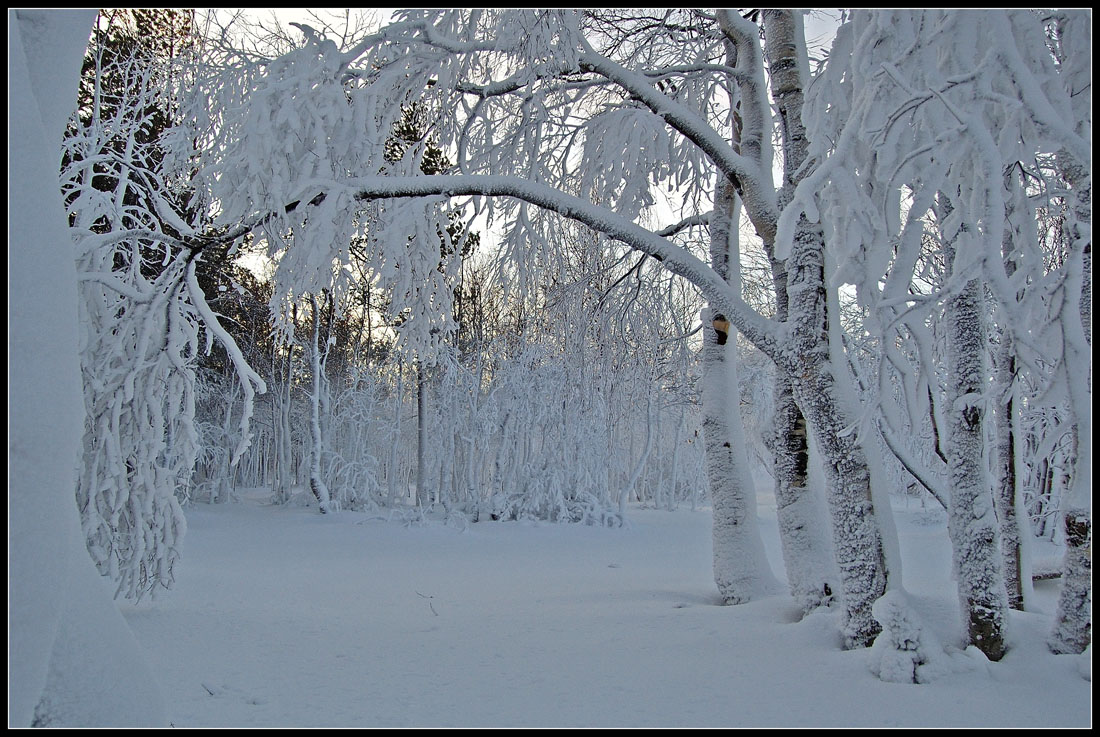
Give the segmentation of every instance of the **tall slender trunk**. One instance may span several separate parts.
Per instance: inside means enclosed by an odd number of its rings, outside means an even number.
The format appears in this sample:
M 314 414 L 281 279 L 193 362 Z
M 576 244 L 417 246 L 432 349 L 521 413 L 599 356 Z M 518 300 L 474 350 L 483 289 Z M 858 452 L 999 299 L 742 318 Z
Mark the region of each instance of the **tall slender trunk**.
M 440 439 L 440 449 L 437 460 L 439 470 L 435 486 L 438 499 L 445 512 L 450 513 L 457 496 L 457 486 L 455 465 L 457 452 L 455 420 L 458 413 L 455 381 L 453 375 L 448 375 L 444 381 L 437 381 L 437 386 L 441 386 L 441 393 L 446 391 L 447 397 L 444 401 L 441 396 L 440 405 L 441 415 L 437 434 Z
M 418 361 L 416 365 L 417 395 L 417 490 L 416 495 L 417 505 L 422 508 L 426 508 L 432 504 L 432 495 L 428 478 L 427 459 L 427 425 L 426 421 L 427 389 L 427 378 L 422 364 Z
M 1017 370 L 1015 346 L 1011 330 L 1001 327 L 999 341 L 993 352 L 994 374 L 993 388 L 995 397 L 994 424 L 996 443 L 994 450 L 995 505 L 999 521 L 1003 572 L 1009 608 L 1024 609 L 1025 583 L 1032 573 L 1025 568 L 1022 546 L 1028 532 L 1018 512 L 1022 505 L 1017 470 L 1017 443 L 1016 420 L 1017 408 L 1013 398 Z M 1014 224 L 1017 215 L 1035 217 L 1032 213 L 1018 213 L 1014 203 L 1021 194 L 1019 182 L 1012 174 L 1004 180 L 1008 192 L 1002 252 L 1006 275 L 1011 278 L 1016 270 Z
M 1015 422 L 1016 408 L 1012 394 L 1016 366 L 1013 354 L 1012 339 L 1008 331 L 1003 331 L 995 358 L 994 384 L 997 400 L 994 418 L 996 439 L 995 454 L 995 504 L 1000 526 L 1002 562 L 1008 604 L 1011 609 L 1024 609 L 1024 566 L 1021 551 L 1023 534 L 1017 503 L 1016 441 Z
M 626 506 L 631 496 L 636 494 L 637 484 L 652 452 L 654 441 L 654 412 L 655 400 L 653 391 L 649 390 L 647 394 L 646 435 L 643 450 L 633 469 L 629 479 L 620 490 L 618 498 L 618 512 L 620 520 L 626 520 Z
M 313 373 L 311 400 L 311 437 L 312 441 L 310 457 L 310 487 L 318 501 L 320 513 L 327 513 L 331 505 L 330 494 L 321 474 L 321 459 L 323 448 L 323 437 L 321 429 L 321 395 L 324 390 L 324 380 L 321 368 L 322 364 L 319 345 L 320 319 L 316 297 L 311 294 L 310 299 L 312 310 L 313 325 L 312 336 L 311 367 Z
M 275 440 L 276 446 L 277 484 L 276 497 L 281 504 L 289 501 L 291 485 L 297 480 L 292 478 L 292 456 L 293 452 L 290 417 L 291 409 L 291 378 L 293 345 L 289 343 L 286 347 L 287 352 L 282 364 L 278 365 L 279 383 L 273 404 L 273 411 L 277 413 L 275 420 Z M 278 353 L 279 347 L 275 346 L 272 353 Z M 276 365 L 273 357 L 273 373 Z
M 822 231 L 802 218 L 795 235 L 788 264 L 789 332 L 788 360 L 796 369 L 793 385 L 795 399 L 808 420 L 822 456 L 836 561 L 839 572 L 846 617 L 843 633 L 847 647 L 868 647 L 881 630 L 871 611 L 873 603 L 886 592 L 887 567 L 880 529 L 873 502 L 870 471 L 867 458 L 850 427 L 850 421 L 841 404 L 830 354 L 827 297 L 824 276 L 824 244 Z
M 390 449 L 387 476 L 388 491 L 387 500 L 387 506 L 391 508 L 395 507 L 399 494 L 398 486 L 399 478 L 399 453 L 402 441 L 401 432 L 401 424 L 403 389 L 403 375 L 399 366 L 397 385 L 393 393 L 394 403 L 392 425 L 393 434 Z
M 1067 227 L 1070 252 L 1067 267 L 1066 289 L 1069 304 L 1061 318 L 1066 361 L 1069 366 L 1069 391 L 1074 433 L 1073 479 L 1062 503 L 1066 545 L 1061 590 L 1054 625 L 1049 641 L 1050 650 L 1057 653 L 1080 653 L 1091 643 L 1091 492 L 1091 306 L 1092 302 L 1091 213 L 1091 176 L 1088 169 L 1066 156 L 1059 161 L 1065 177 L 1073 189 L 1072 216 Z
M 774 388 L 774 432 L 771 449 L 774 454 L 777 519 L 790 592 L 806 611 L 829 603 L 833 596 L 837 575 L 824 551 L 823 542 L 828 534 L 816 495 L 808 486 L 809 446 L 806 419 L 795 400 L 791 374 L 777 367 Z M 779 114 L 784 162 L 784 184 L 778 197 L 781 208 L 789 202 L 801 176 L 799 172 L 806 158 L 808 143 L 801 120 L 804 84 L 798 52 L 805 40 L 791 10 L 766 10 L 762 13 L 767 43 L 765 47 L 772 96 Z M 776 299 L 776 320 L 786 323 L 789 313 L 786 263 L 775 258 L 772 244 L 766 244 Z
M 749 467 L 739 405 L 739 388 L 737 374 L 736 336 L 726 318 L 708 309 L 704 310 L 702 393 L 705 460 L 713 511 L 713 551 L 715 581 L 726 604 L 743 603 L 773 590 L 777 584 L 769 566 L 757 524 L 755 490 Z M 736 263 L 736 204 L 733 186 L 720 175 L 710 227 L 712 267 L 726 280 L 738 285 L 739 275 L 731 268 L 731 259 Z
M 963 609 L 970 643 L 978 647 L 992 661 L 1004 656 L 1007 601 L 1001 565 L 998 526 L 993 504 L 993 496 L 984 464 L 983 397 L 986 372 L 984 365 L 985 338 L 982 284 L 976 279 L 968 282 L 962 292 L 947 302 L 944 319 L 947 326 L 949 403 L 947 448 L 950 490 L 949 528 L 960 603 Z

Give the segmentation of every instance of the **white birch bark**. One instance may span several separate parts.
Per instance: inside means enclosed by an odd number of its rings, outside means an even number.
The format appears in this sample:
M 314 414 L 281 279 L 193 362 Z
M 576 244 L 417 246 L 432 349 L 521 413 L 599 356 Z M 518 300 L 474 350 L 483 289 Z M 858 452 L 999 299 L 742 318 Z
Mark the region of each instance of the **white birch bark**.
M 1031 573 L 1024 570 L 1024 560 L 1021 549 L 1026 531 L 1021 525 L 1022 520 L 1017 513 L 1018 492 L 1015 424 L 1017 409 L 1013 397 L 1015 365 L 1012 336 L 1004 330 L 995 356 L 994 387 L 997 404 L 994 417 L 995 431 L 994 463 L 996 490 L 995 503 L 1000 526 L 1002 565 L 1009 608 L 1024 609 L 1024 576 Z
M 387 471 L 387 506 L 391 508 L 396 506 L 399 495 L 399 473 L 401 442 L 402 441 L 401 430 L 402 401 L 403 387 L 402 375 L 399 370 L 397 386 L 393 394 L 392 436 L 389 451 Z
M 776 373 L 774 392 L 774 432 L 772 449 L 775 461 L 775 488 L 778 524 L 790 591 L 806 612 L 831 601 L 836 587 L 836 573 L 820 542 L 828 535 L 826 521 L 820 514 L 821 506 L 807 483 L 810 459 L 808 430 L 805 417 L 795 401 L 791 374 L 781 368 Z M 784 168 L 784 183 L 779 195 L 780 208 L 787 205 L 801 176 L 798 172 L 807 157 L 806 132 L 801 120 L 805 71 L 798 51 L 804 48 L 804 38 L 798 16 L 789 9 L 763 11 L 770 84 L 779 117 Z M 771 264 L 776 300 L 776 319 L 783 323 L 788 319 L 787 270 L 784 262 L 775 258 L 773 245 L 766 244 Z
M 757 523 L 755 489 L 749 467 L 739 405 L 740 396 L 737 375 L 736 334 L 721 314 L 710 308 L 703 311 L 703 366 L 701 378 L 706 469 L 713 511 L 713 548 L 715 581 L 725 604 L 743 603 L 774 590 L 776 583 L 767 560 Z M 713 268 L 724 279 L 733 279 L 736 288 L 737 272 L 729 267 L 736 259 L 736 232 L 732 227 L 737 210 L 732 186 L 721 176 L 717 191 L 714 215 L 711 220 L 711 253 Z
M 320 325 L 320 317 L 316 296 L 311 294 L 310 299 L 313 321 L 311 355 L 312 387 L 311 398 L 311 418 L 310 487 L 319 504 L 319 509 L 322 514 L 329 512 L 331 504 L 330 493 L 322 475 L 321 460 L 324 444 L 324 440 L 321 427 L 321 394 L 325 390 L 319 341 Z
M 292 432 L 290 419 L 292 398 L 291 391 L 293 344 L 288 344 L 285 360 L 285 373 L 280 369 L 282 376 L 282 382 L 277 395 L 277 430 L 278 488 L 276 492 L 277 497 L 282 503 L 289 500 L 291 486 L 298 481 L 292 473 L 293 455 Z
M 997 661 L 1004 655 L 1007 601 L 999 554 L 999 536 L 990 480 L 984 463 L 983 400 L 986 371 L 984 365 L 985 335 L 980 282 L 972 279 L 959 295 L 948 300 L 944 318 L 947 325 L 949 400 L 947 450 L 950 488 L 949 529 L 960 602 L 966 623 L 970 643 L 978 647 L 990 660 Z
M 1081 653 L 1091 642 L 1091 603 L 1092 595 L 1091 558 L 1091 441 L 1091 174 L 1069 157 L 1065 157 L 1064 172 L 1074 190 L 1072 222 L 1069 227 L 1070 256 L 1066 282 L 1067 300 L 1062 313 L 1063 335 L 1067 363 L 1070 367 L 1069 386 L 1070 405 L 1075 421 L 1075 456 L 1071 486 L 1063 498 L 1062 505 L 1066 545 L 1062 584 L 1053 630 L 1048 643 L 1052 651 L 1058 653 Z
M 427 446 L 427 421 L 426 414 L 428 381 L 424 367 L 418 359 L 416 367 L 417 392 L 416 396 L 417 408 L 417 485 L 416 498 L 417 506 L 426 509 L 432 504 L 432 496 L 428 477 Z
M 1015 400 L 1017 364 L 1016 347 L 1012 331 L 1000 326 L 999 341 L 993 351 L 994 434 L 995 438 L 993 467 L 995 487 L 994 498 L 1000 529 L 1002 564 L 1008 606 L 1013 609 L 1025 609 L 1025 582 L 1030 580 L 1031 572 L 1023 548 L 1030 533 L 1026 513 L 1018 514 L 1018 510 L 1023 510 L 1022 497 L 1017 469 L 1018 404 Z M 1018 180 L 1012 175 L 1006 177 L 1006 223 L 1002 240 L 1002 251 L 1006 275 L 1011 279 L 1016 271 L 1015 214 L 1017 197 L 1022 194 Z M 1024 213 L 1029 220 L 1034 220 L 1034 213 Z
M 870 470 L 865 456 L 838 401 L 838 393 L 828 342 L 828 321 L 824 274 L 823 237 L 819 228 L 811 226 L 803 217 L 796 231 L 788 263 L 789 328 L 790 332 L 789 358 L 799 368 L 794 384 L 795 398 L 810 424 L 823 458 L 828 506 L 831 514 L 834 549 L 841 582 L 846 620 L 843 630 L 847 647 L 865 647 L 872 643 L 880 628 L 871 611 L 874 601 L 886 592 L 887 566 L 872 496 Z

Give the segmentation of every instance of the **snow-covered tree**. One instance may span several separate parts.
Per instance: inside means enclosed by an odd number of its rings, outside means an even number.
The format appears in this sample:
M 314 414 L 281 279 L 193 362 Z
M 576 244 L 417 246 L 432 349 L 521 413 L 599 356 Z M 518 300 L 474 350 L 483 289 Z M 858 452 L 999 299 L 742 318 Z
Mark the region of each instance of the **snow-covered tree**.
M 807 610 L 830 601 L 837 587 L 837 575 L 821 541 L 828 536 L 827 524 L 820 512 L 821 502 L 809 487 L 810 441 L 806 418 L 794 398 L 793 378 L 788 371 L 780 370 L 775 373 L 773 417 L 774 429 L 770 436 L 778 520 L 791 593 Z M 795 188 L 807 172 L 808 141 L 802 112 L 809 73 L 804 44 L 802 19 L 798 14 L 781 10 L 763 10 L 762 20 L 768 42 L 766 46 L 770 91 L 776 106 L 783 159 L 783 179 L 778 194 L 778 205 L 785 206 L 790 202 Z M 772 277 L 777 321 L 784 322 L 790 317 L 786 262 L 776 257 L 773 244 L 764 243 Z M 756 105 L 762 109 L 757 115 L 763 117 L 767 99 L 758 91 Z
M 194 362 L 200 350 L 200 328 L 204 325 L 211 339 L 216 335 L 241 357 L 207 305 L 196 276 L 198 250 L 179 247 L 179 239 L 198 227 L 183 176 L 166 160 L 161 137 L 174 102 L 165 92 L 174 59 L 155 59 L 144 53 L 120 54 L 96 33 L 100 45 L 91 47 L 91 80 L 65 140 L 61 185 L 73 236 L 81 286 L 81 323 L 85 330 L 81 348 L 86 413 L 82 470 L 76 495 L 89 550 L 101 573 L 117 581 L 117 595 L 136 598 L 170 584 L 186 526 L 177 493 L 184 498 L 196 458 L 197 440 L 194 425 Z M 260 379 L 240 360 L 236 361 L 245 378 L 246 404 Z
M 737 345 L 727 319 L 712 308 L 702 312 L 703 345 L 701 386 L 706 465 L 715 527 L 713 536 L 714 574 L 719 591 L 726 603 L 740 603 L 771 591 L 775 585 L 756 525 L 756 492 L 749 466 L 749 456 L 740 410 Z M 720 182 L 710 223 L 712 268 L 726 281 L 737 288 L 740 276 L 736 226 L 739 220 L 736 196 L 729 182 Z M 735 528 L 753 531 L 747 534 Z
M 75 104 L 81 58 L 96 14 L 92 11 L 9 10 L 9 173 L 15 183 L 9 193 L 9 464 L 8 513 L 9 535 L 9 726 L 167 726 L 166 706 L 137 643 L 88 558 L 74 499 L 83 418 L 77 309 L 77 275 L 57 181 L 60 148 L 65 126 Z
M 834 280 L 855 284 L 867 329 L 884 347 L 876 395 L 863 419 L 870 424 L 880 412 L 886 434 L 920 427 L 927 412 L 924 397 L 932 395 L 946 482 L 938 496 L 947 498 L 960 601 L 971 641 L 994 660 L 1003 654 L 1006 601 L 984 427 L 989 406 L 1006 411 L 992 393 L 985 355 L 991 314 L 986 296 L 997 306 L 1001 346 L 1012 345 L 1012 358 L 1049 391 L 1088 406 L 1090 365 L 1082 350 L 1081 260 L 1067 259 L 1054 274 L 1046 269 L 1036 233 L 1042 221 L 1024 216 L 1007 178 L 1016 170 L 1042 171 L 1052 155 L 1090 163 L 1089 124 L 1072 99 L 1069 65 L 1060 65 L 1050 46 L 1051 30 L 1068 18 L 1029 11 L 916 11 L 888 13 L 859 11 L 839 30 L 830 63 L 811 91 L 810 119 L 818 133 L 810 152 L 821 164 L 802 182 L 784 218 L 804 213 L 823 224 L 837 268 Z M 1053 356 L 1058 366 L 1052 374 L 1038 365 Z M 1073 619 L 1081 621 L 1081 597 L 1076 594 Z M 933 349 L 936 339 L 944 341 L 945 350 Z M 1088 465 L 1076 467 L 1077 480 Z
M 1067 549 L 1063 575 L 1064 582 L 1050 648 L 1056 652 L 1081 652 L 1091 643 L 1091 375 L 1092 256 L 1091 251 L 1091 147 L 1085 152 L 1078 143 L 1079 139 L 1091 142 L 1091 68 L 1086 59 L 1091 57 L 1091 14 L 1085 10 L 1059 12 L 1052 17 L 1059 71 L 1057 96 L 1062 125 L 1071 125 L 1076 138 L 1068 137 L 1056 154 L 1062 175 L 1069 188 L 1070 215 L 1065 224 L 1068 253 L 1063 301 L 1059 317 L 1063 327 L 1064 375 L 1068 388 L 1069 404 L 1075 416 L 1077 451 L 1074 467 L 1073 484 L 1063 509 Z

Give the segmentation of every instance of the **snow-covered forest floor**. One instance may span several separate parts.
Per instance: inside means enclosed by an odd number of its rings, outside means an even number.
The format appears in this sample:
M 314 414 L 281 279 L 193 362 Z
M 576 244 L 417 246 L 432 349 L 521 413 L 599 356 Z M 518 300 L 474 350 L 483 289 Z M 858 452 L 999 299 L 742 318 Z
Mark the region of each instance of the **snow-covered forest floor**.
M 631 509 L 629 528 L 612 530 L 574 525 L 488 522 L 461 529 L 437 523 L 410 526 L 351 511 L 321 516 L 316 509 L 268 506 L 266 489 L 241 492 L 239 503 L 189 508 L 188 535 L 174 590 L 151 602 L 120 604 L 164 689 L 173 726 L 503 727 L 660 726 L 750 727 L 836 726 L 1079 727 L 1091 725 L 1091 656 L 1054 656 L 1046 649 L 1059 582 L 1037 581 L 1031 612 L 1010 612 L 1010 651 L 999 664 L 951 647 L 962 642 L 951 569 L 944 511 L 898 500 L 895 505 L 907 589 L 915 609 L 946 648 L 932 683 L 903 685 L 881 682 L 869 669 L 872 650 L 843 651 L 835 611 L 819 611 L 801 621 L 789 597 L 778 596 L 735 607 L 720 607 L 711 572 L 710 511 Z M 757 483 L 763 530 L 772 566 L 782 572 L 770 481 L 761 477 Z M 1038 563 L 1052 551 L 1035 551 Z

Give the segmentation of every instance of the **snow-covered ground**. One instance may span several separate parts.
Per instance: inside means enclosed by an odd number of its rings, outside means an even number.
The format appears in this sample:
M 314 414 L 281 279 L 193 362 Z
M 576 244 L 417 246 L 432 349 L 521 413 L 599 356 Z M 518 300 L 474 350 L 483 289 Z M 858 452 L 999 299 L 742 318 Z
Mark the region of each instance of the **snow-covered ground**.
M 1082 727 L 1091 725 L 1091 656 L 1053 656 L 1044 648 L 1059 582 L 1037 582 L 1033 612 L 1011 614 L 1010 653 L 997 664 L 950 647 L 961 640 L 943 511 L 902 505 L 897 512 L 907 591 L 918 614 L 946 648 L 933 683 L 906 685 L 881 682 L 870 672 L 871 650 L 842 651 L 836 611 L 820 611 L 802 620 L 785 595 L 735 607 L 721 607 L 711 578 L 710 511 L 633 509 L 628 529 L 490 522 L 459 529 L 439 523 L 411 527 L 349 511 L 322 516 L 315 509 L 267 507 L 265 490 L 255 490 L 238 503 L 189 509 L 189 534 L 175 589 L 154 602 L 122 606 L 168 698 L 170 719 L 175 727 L 210 726 L 487 726 L 684 726 L 739 727 L 841 726 Z M 771 494 L 760 493 L 761 517 L 769 555 L 778 574 L 782 572 Z

